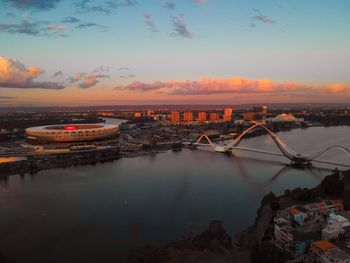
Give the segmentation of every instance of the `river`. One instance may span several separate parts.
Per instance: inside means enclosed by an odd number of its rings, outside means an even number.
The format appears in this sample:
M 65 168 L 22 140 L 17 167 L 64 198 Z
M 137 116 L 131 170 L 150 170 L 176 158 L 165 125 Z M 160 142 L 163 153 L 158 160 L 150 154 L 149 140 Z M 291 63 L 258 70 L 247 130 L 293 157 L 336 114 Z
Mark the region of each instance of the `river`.
M 14 175 L 0 182 L 0 251 L 17 262 L 61 262 L 124 262 L 130 249 L 147 244 L 156 244 L 180 238 L 190 233 L 200 231 L 213 219 L 223 220 L 226 228 L 231 236 L 252 224 L 263 195 L 271 191 L 277 194 L 283 193 L 285 189 L 316 186 L 329 171 L 320 168 L 308 169 L 297 169 L 286 166 L 287 161 L 283 158 L 235 151 L 232 156 L 206 151 L 184 149 L 178 152 L 170 151 L 153 155 L 121 159 L 110 163 L 42 171 L 34 175 Z M 335 144 L 350 148 L 350 127 L 316 127 L 277 133 L 277 135 L 296 151 L 304 154 L 313 153 Z M 269 136 L 260 136 L 243 140 L 241 146 L 246 147 L 278 151 Z M 349 163 L 349 159 L 344 153 L 334 150 L 321 157 L 326 160 Z

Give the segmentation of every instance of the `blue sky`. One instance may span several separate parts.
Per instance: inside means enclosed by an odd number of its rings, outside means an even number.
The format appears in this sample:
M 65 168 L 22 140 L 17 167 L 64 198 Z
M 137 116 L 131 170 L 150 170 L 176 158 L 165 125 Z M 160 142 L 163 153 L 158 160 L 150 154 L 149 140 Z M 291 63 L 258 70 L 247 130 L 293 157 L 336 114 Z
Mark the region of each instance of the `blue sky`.
M 29 104 L 42 103 L 40 97 L 45 93 L 52 101 L 59 100 L 58 104 L 74 103 L 74 100 L 66 100 L 73 94 L 81 94 L 81 99 L 77 103 L 88 104 L 87 98 L 93 98 L 95 94 L 99 94 L 97 101 L 113 98 L 117 101 L 139 100 L 141 102 L 152 97 L 159 101 L 182 100 L 179 96 L 169 95 L 166 84 L 159 89 L 145 92 L 142 88 L 129 89 L 128 85 L 136 81 L 145 84 L 149 84 L 155 81 L 198 81 L 204 77 L 215 79 L 227 79 L 238 76 L 250 80 L 268 79 L 276 83 L 298 83 L 303 87 L 322 88 L 335 83 L 341 83 L 347 91 L 350 80 L 350 1 L 344 0 L 277 0 L 208 0 L 204 1 L 188 0 L 167 1 L 163 0 L 109 0 L 105 1 L 87 0 L 0 0 L 0 56 L 7 60 L 16 59 L 26 67 L 33 66 L 45 71 L 28 80 L 31 85 L 19 88 L 17 84 L 12 87 L 6 81 L 7 87 L 0 87 L 0 97 L 13 97 L 16 103 Z M 90 78 L 87 86 L 74 86 L 78 81 L 67 84 L 67 79 L 75 77 L 77 73 L 95 74 L 95 81 Z M 204 98 L 197 95 L 196 100 L 237 103 L 235 99 L 241 99 L 239 94 L 232 92 L 232 99 L 220 98 L 219 94 L 211 94 Z M 39 82 L 60 82 L 66 88 L 58 90 L 35 88 L 32 83 Z M 100 66 L 109 67 L 99 77 L 95 71 Z M 345 96 L 335 97 L 333 101 L 341 101 Z M 53 74 L 60 71 L 63 75 L 53 78 Z M 254 102 L 254 94 L 250 91 L 252 99 Z M 79 81 L 86 81 L 83 76 Z M 320 101 L 326 98 L 320 97 Z

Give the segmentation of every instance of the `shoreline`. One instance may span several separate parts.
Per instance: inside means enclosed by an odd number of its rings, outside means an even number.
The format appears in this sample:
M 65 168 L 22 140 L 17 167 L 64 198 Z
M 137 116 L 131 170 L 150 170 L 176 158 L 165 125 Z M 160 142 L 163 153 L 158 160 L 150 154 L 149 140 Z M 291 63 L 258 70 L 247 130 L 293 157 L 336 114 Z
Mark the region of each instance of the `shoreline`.
M 87 165 L 95 165 L 100 163 L 109 162 L 123 158 L 130 158 L 155 154 L 171 150 L 182 150 L 183 146 L 174 141 L 174 142 L 167 144 L 157 145 L 152 148 L 139 151 L 123 152 L 121 146 L 101 150 L 85 151 L 81 151 L 52 154 L 44 154 L 21 156 L 27 158 L 21 161 L 0 163 L 0 177 L 4 177 L 12 175 L 27 173 L 34 174 L 40 171 L 45 170 L 65 168 Z M 326 128 L 331 127 L 339 127 L 339 125 L 333 126 L 321 126 L 299 127 L 301 126 L 292 127 L 274 128 L 273 131 L 278 134 L 280 132 L 285 132 L 300 129 L 306 129 L 316 127 L 322 127 Z M 263 131 L 257 130 L 245 136 L 248 139 L 261 136 L 267 134 Z M 8 155 L 6 158 L 10 158 L 15 156 Z M 341 125 L 347 127 L 347 125 Z
M 135 153 L 120 153 L 120 149 L 110 149 L 102 151 L 96 152 L 78 152 L 67 154 L 38 155 L 34 156 L 29 156 L 24 160 L 17 161 L 13 162 L 3 163 L 0 164 L 0 178 L 9 176 L 14 175 L 30 173 L 28 174 L 34 174 L 41 171 L 55 169 L 63 169 L 73 167 L 89 165 L 95 165 L 102 164 L 106 162 L 112 162 L 124 158 L 131 158 L 155 154 L 165 152 L 173 149 L 169 149 L 161 149 L 146 151 L 142 151 Z

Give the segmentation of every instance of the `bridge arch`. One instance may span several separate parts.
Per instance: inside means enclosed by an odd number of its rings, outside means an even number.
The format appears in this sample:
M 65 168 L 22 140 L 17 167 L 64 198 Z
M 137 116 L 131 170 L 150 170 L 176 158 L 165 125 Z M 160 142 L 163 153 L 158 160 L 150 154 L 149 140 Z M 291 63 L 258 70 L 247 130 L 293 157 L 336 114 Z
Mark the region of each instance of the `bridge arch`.
M 195 143 L 198 144 L 200 144 L 203 138 L 204 139 L 208 142 L 208 144 L 214 147 L 216 146 L 210 139 L 206 134 L 202 134 L 197 140 Z
M 325 149 L 314 154 L 308 156 L 309 159 L 313 160 L 317 158 L 327 152 L 333 149 L 335 149 L 339 150 L 343 152 L 350 158 L 350 150 L 342 146 L 334 145 L 336 146 L 331 146 Z
M 235 147 L 239 145 L 243 138 L 251 131 L 255 129 L 261 128 L 266 131 L 266 133 L 270 136 L 281 152 L 284 156 L 293 161 L 297 158 L 301 160 L 305 158 L 301 156 L 287 146 L 278 136 L 265 126 L 263 124 L 259 123 L 255 123 L 255 124 L 247 129 L 230 144 L 226 146 L 227 150 L 228 150 Z

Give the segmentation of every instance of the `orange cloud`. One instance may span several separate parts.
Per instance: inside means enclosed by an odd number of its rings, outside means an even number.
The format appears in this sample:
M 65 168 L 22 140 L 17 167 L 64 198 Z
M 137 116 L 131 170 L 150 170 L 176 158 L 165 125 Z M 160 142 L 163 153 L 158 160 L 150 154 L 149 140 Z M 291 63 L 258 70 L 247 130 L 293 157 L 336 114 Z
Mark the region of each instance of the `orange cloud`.
M 193 81 L 189 80 L 183 81 L 164 81 L 166 82 L 157 81 L 152 83 L 134 82 L 122 88 L 122 89 L 126 90 L 143 92 L 152 91 L 160 91 L 164 89 L 170 89 L 169 94 L 178 95 L 192 95 L 228 93 L 266 93 L 277 92 L 300 91 L 309 88 L 305 85 L 289 82 L 291 83 L 277 83 L 268 79 L 252 80 L 240 77 L 236 77 L 225 79 L 205 77 L 198 81 Z
M 31 79 L 33 79 L 40 75 L 44 73 L 44 70 L 41 69 L 36 67 L 30 67 L 27 69 L 28 75 Z
M 83 89 L 87 89 L 93 87 L 99 83 L 99 79 L 107 78 L 109 77 L 108 75 L 96 74 L 78 73 L 77 72 L 76 79 L 78 81 L 80 81 L 79 86 L 79 87 Z
M 50 30 L 64 30 L 68 29 L 64 26 L 58 25 L 51 25 L 47 26 L 47 29 Z
M 335 84 L 331 84 L 325 89 L 330 93 L 342 93 L 346 91 L 347 89 L 347 88 L 344 84 L 338 83 L 333 83 Z
M 37 77 L 45 72 L 43 69 L 36 67 L 30 67 L 26 68 L 22 63 L 16 60 L 8 59 L 0 56 L 0 88 L 32 88 L 55 89 L 62 89 L 65 87 L 57 83 L 49 82 L 42 82 L 34 81 Z
M 331 84 L 327 86 L 316 86 L 294 82 L 276 82 L 269 79 L 261 79 L 255 80 L 239 77 L 226 78 L 226 79 L 205 77 L 197 81 L 188 80 L 182 81 L 156 81 L 152 83 L 145 83 L 136 81 L 126 86 L 118 88 L 120 90 L 125 90 L 144 93 L 145 92 L 153 92 L 171 95 L 206 95 L 213 94 L 236 93 L 254 93 L 277 94 L 308 96 L 316 94 L 333 93 L 345 93 L 350 91 L 350 87 L 343 84 Z

